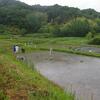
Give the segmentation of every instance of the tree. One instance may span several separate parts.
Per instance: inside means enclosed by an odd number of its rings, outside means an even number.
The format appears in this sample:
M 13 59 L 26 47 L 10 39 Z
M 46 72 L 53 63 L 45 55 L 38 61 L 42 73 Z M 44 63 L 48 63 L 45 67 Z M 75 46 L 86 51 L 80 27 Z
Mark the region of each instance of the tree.
M 57 23 L 55 26 L 54 24 L 53 32 L 54 36 L 61 36 L 61 33 L 60 35 L 61 31 L 60 33 L 60 27 Z
M 95 29 L 96 32 L 99 33 L 100 33 L 100 19 L 95 19 L 96 24 Z
M 68 23 L 67 23 L 64 25 L 63 26 L 61 29 L 61 31 L 62 35 L 67 36 L 77 36 L 75 37 L 79 36 L 77 37 L 83 37 L 84 36 L 91 30 L 90 27 L 88 20 L 85 18 L 76 18 L 72 20 Z
M 35 13 L 30 13 L 30 14 L 26 16 L 26 20 L 27 26 L 26 27 L 29 32 L 36 32 L 40 29 L 41 25 L 45 24 L 46 22 L 47 18 L 46 14 L 40 13 L 41 12 L 37 12 Z

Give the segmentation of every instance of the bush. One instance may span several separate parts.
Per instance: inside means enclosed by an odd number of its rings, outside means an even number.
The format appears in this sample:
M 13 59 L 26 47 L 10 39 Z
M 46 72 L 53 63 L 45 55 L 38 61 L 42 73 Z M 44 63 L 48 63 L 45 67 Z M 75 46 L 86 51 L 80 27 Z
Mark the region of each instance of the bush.
M 100 37 L 96 37 L 94 38 L 88 42 L 90 43 L 88 44 L 99 45 L 100 45 Z
M 86 38 L 90 40 L 91 39 L 94 37 L 94 34 L 90 32 L 86 35 Z

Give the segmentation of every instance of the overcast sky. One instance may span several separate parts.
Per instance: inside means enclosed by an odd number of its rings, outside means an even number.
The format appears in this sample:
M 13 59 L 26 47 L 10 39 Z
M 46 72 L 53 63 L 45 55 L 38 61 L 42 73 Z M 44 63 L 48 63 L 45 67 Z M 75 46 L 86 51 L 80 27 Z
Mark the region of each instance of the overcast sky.
M 44 5 L 52 5 L 57 4 L 66 6 L 65 5 L 67 6 L 76 7 L 77 7 L 81 9 L 92 8 L 100 12 L 100 0 L 19 0 L 22 1 L 28 4 L 33 5 L 37 4 Z

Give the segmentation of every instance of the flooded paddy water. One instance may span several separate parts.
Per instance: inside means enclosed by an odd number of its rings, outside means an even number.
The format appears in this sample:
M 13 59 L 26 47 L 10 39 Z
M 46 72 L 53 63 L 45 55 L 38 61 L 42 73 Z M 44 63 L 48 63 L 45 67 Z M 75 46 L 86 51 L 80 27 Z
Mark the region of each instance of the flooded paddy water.
M 100 60 L 99 58 L 91 57 L 82 56 L 74 54 L 65 53 L 57 52 L 53 52 L 51 56 L 49 53 L 50 52 L 36 52 L 34 53 L 26 54 L 24 55 L 26 58 L 28 62 L 33 62 L 35 66 L 36 69 L 44 76 L 55 83 L 62 87 L 67 91 L 70 91 L 76 94 L 76 100 L 100 100 Z

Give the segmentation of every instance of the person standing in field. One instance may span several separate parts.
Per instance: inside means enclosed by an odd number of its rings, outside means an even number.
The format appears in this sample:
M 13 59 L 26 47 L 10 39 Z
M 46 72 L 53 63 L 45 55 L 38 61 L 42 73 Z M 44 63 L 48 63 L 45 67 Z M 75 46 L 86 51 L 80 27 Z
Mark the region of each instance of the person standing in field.
M 13 48 L 13 52 L 16 53 L 16 49 L 14 44 Z
M 19 46 L 17 44 L 15 47 L 16 51 L 17 54 L 19 51 Z
M 14 45 L 13 47 L 13 51 L 14 53 L 18 53 L 19 51 L 19 46 L 18 45 Z

